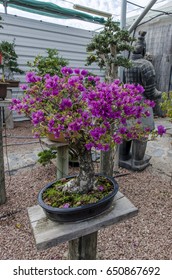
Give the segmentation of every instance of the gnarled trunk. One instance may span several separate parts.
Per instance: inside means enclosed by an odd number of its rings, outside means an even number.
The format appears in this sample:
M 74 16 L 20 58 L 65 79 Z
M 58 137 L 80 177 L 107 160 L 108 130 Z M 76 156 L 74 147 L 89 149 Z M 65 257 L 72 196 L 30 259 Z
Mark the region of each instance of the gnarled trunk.
M 80 190 L 82 193 L 86 193 L 91 189 L 92 189 L 95 184 L 96 179 L 94 173 L 94 168 L 92 159 L 91 152 L 86 149 L 84 145 L 77 145 L 78 157 L 80 169 L 78 179 L 77 178 L 79 187 L 80 185 Z

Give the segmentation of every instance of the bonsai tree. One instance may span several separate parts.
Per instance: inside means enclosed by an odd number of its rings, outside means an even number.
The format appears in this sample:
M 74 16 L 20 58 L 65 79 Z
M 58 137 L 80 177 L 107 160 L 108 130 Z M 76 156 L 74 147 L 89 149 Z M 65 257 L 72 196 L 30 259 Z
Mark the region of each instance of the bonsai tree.
M 2 58 L 2 62 L 0 65 L 0 69 L 2 69 L 2 79 L 3 81 L 8 80 L 12 80 L 14 79 L 13 74 L 16 73 L 23 74 L 24 72 L 19 68 L 17 60 L 18 58 L 18 56 L 15 51 L 15 41 L 14 41 L 11 43 L 7 41 L 2 41 L 0 44 L 0 51 Z
M 111 82 L 118 78 L 118 66 L 122 66 L 127 68 L 131 66 L 130 60 L 123 56 L 120 52 L 126 51 L 130 51 L 133 49 L 131 43 L 134 39 L 130 36 L 129 32 L 125 30 L 121 30 L 117 23 L 112 21 L 112 18 L 108 18 L 104 26 L 104 30 L 94 36 L 90 43 L 87 46 L 88 57 L 87 58 L 87 66 L 93 63 L 97 63 L 100 68 L 101 69 L 105 70 L 105 79 L 107 82 Z
M 121 30 L 117 23 L 112 21 L 112 18 L 108 18 L 104 26 L 104 30 L 94 36 L 89 45 L 88 43 L 87 50 L 88 54 L 87 61 L 87 66 L 93 63 L 97 63 L 100 68 L 101 69 L 105 70 L 105 80 L 109 83 L 113 81 L 118 78 L 118 66 L 122 66 L 127 68 L 131 66 L 130 60 L 123 56 L 120 52 L 127 51 L 131 51 L 132 49 L 131 43 L 134 39 L 130 36 L 129 32 L 125 30 Z M 118 162 L 117 155 L 118 151 L 116 149 L 116 160 L 115 157 L 115 151 L 114 149 L 106 153 L 101 153 L 101 172 L 105 172 L 108 175 L 112 176 L 114 167 L 114 161 L 116 161 L 116 170 L 118 166 Z M 112 135 L 114 128 L 112 125 Z
M 59 56 L 58 51 L 57 49 L 46 48 L 47 55 L 46 56 L 38 55 L 35 58 L 33 62 L 29 62 L 26 64 L 32 68 L 29 70 L 36 72 L 38 76 L 44 77 L 47 73 L 51 76 L 56 75 L 61 76 L 61 67 L 67 66 L 69 64 L 67 60 Z
M 74 192 L 87 193 L 94 188 L 97 179 L 94 172 L 94 168 L 91 153 L 92 148 L 99 150 L 106 151 L 118 144 L 122 143 L 123 138 L 130 137 L 130 131 L 126 131 L 127 121 L 135 119 L 137 122 L 143 116 L 149 115 L 145 108 L 152 106 L 153 102 L 144 101 L 142 95 L 143 87 L 126 84 L 121 84 L 119 80 L 115 80 L 111 83 L 101 82 L 99 77 L 89 76 L 87 70 L 73 69 L 65 66 L 61 70 L 62 77 L 55 75 L 51 77 L 48 73 L 44 78 L 37 75 L 33 72 L 28 72 L 26 76 L 26 80 L 29 84 L 22 87 L 25 91 L 25 96 L 21 99 L 12 99 L 11 110 L 15 110 L 19 113 L 24 113 L 31 118 L 34 127 L 33 131 L 36 138 L 44 135 L 48 132 L 53 133 L 55 137 L 59 137 L 60 133 L 63 133 L 70 146 L 76 148 L 79 159 L 79 173 L 77 177 L 64 188 Z M 112 125 L 114 129 L 112 134 Z

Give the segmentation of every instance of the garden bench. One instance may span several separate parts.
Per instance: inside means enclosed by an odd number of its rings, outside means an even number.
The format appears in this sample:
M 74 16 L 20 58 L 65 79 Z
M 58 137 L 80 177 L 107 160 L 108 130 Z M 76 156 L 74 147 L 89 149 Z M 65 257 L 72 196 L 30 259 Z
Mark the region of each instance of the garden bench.
M 69 246 L 68 258 L 72 260 L 87 260 L 96 259 L 97 243 L 97 236 L 98 230 L 117 223 L 134 216 L 138 213 L 138 210 L 122 193 L 118 192 L 114 199 L 111 207 L 100 215 L 90 219 L 76 223 L 62 223 L 54 222 L 48 219 L 47 218 L 43 210 L 39 205 L 33 206 L 28 208 L 28 213 L 31 226 L 35 240 L 37 249 L 41 250 L 50 248 L 59 244 L 63 242 L 68 242 Z

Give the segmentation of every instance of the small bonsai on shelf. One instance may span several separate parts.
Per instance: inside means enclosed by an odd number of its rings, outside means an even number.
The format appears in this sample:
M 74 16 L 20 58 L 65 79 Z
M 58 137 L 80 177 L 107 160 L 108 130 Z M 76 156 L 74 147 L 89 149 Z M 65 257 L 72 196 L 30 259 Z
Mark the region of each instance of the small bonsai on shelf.
M 46 75 L 47 73 L 51 76 L 56 75 L 61 76 L 61 67 L 67 66 L 69 64 L 67 60 L 62 57 L 59 56 L 58 51 L 57 49 L 46 48 L 47 55 L 46 56 L 38 55 L 35 58 L 33 62 L 27 62 L 27 65 L 31 67 L 31 71 L 38 73 L 36 74 L 42 77 Z
M 2 57 L 2 61 L 0 65 L 0 69 L 2 70 L 2 79 L 0 79 L 4 82 L 10 82 L 14 80 L 14 73 L 24 74 L 23 73 L 25 72 L 20 69 L 17 61 L 18 57 L 15 50 L 15 41 L 14 39 L 12 43 L 11 43 L 7 41 L 2 41 L 0 44 L 0 53 Z

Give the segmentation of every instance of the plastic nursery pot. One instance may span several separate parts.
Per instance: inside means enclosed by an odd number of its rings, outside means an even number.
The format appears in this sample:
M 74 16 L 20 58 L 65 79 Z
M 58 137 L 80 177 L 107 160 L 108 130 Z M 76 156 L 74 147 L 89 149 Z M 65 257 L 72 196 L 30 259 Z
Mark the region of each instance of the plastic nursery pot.
M 86 220 L 94 217 L 102 213 L 106 210 L 109 209 L 112 204 L 114 197 L 118 191 L 118 185 L 114 178 L 102 175 L 112 183 L 114 188 L 113 189 L 111 193 L 102 199 L 95 203 L 91 203 L 83 206 L 81 206 L 70 208 L 58 208 L 50 206 L 44 203 L 43 199 L 42 198 L 42 194 L 56 182 L 57 181 L 48 184 L 39 192 L 38 197 L 38 202 L 39 204 L 43 209 L 47 217 L 48 218 L 53 221 L 60 222 L 78 222 Z M 69 176 L 65 178 L 73 178 L 76 176 Z M 97 174 L 96 176 L 103 176 L 98 174 Z

